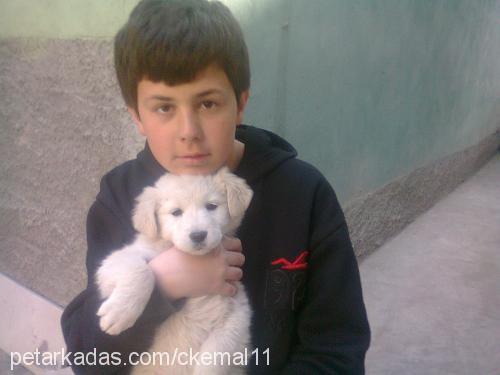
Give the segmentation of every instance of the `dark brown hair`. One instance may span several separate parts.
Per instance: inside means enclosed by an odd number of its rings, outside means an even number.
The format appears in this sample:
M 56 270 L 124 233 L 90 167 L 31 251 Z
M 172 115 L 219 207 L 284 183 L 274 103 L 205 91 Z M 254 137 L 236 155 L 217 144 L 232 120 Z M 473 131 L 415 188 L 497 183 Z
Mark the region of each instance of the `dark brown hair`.
M 215 63 L 225 72 L 233 88 L 238 102 L 242 92 L 250 88 L 250 74 L 248 52 L 240 26 L 228 8 L 218 1 L 196 0 L 143 0 L 133 9 L 127 22 L 116 35 L 114 43 L 114 57 L 116 73 L 122 94 L 127 106 L 133 108 L 138 114 L 137 99 L 137 87 L 140 80 L 146 78 L 154 82 L 162 81 L 169 85 L 191 82 L 200 71 Z

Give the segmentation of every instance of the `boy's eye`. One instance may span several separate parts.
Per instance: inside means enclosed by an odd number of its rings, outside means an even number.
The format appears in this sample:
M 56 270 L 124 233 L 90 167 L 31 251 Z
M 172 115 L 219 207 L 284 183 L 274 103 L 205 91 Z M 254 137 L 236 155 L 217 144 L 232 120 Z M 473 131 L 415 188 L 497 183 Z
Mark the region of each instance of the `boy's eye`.
M 209 110 L 211 109 L 215 109 L 217 105 L 217 103 L 213 101 L 209 100 L 206 100 L 202 102 L 202 107 L 205 109 Z
M 210 211 L 211 211 L 215 210 L 218 206 L 215 204 L 210 203 L 206 204 L 206 209 Z
M 183 213 L 184 212 L 180 209 L 176 209 L 170 213 L 173 214 L 171 215 L 178 217 L 176 216 L 181 216 Z
M 173 108 L 172 105 L 164 105 L 160 107 L 158 107 L 157 111 L 162 114 L 165 114 L 171 112 Z

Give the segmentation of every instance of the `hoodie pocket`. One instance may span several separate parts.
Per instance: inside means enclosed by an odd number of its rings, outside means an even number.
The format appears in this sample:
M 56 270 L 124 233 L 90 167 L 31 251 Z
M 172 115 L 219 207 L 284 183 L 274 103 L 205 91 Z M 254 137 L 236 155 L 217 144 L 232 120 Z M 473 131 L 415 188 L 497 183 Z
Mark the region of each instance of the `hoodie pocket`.
M 268 315 L 271 326 L 275 329 L 279 330 L 283 329 L 285 319 L 297 311 L 304 299 L 306 288 L 306 269 L 285 270 L 281 269 L 272 269 L 267 271 L 266 277 L 265 296 L 265 308 Z

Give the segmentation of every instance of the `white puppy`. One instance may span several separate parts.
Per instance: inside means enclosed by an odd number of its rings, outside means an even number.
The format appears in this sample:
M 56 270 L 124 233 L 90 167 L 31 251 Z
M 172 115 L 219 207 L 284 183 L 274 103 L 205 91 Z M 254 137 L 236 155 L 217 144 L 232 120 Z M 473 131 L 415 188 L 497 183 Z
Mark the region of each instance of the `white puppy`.
M 96 274 L 96 280 L 102 298 L 106 298 L 96 314 L 100 317 L 100 327 L 106 333 L 116 335 L 132 326 L 143 311 L 154 288 L 155 279 L 148 262 L 162 251 L 174 246 L 181 250 L 194 255 L 204 255 L 219 245 L 224 235 L 232 235 L 239 225 L 252 198 L 252 192 L 244 180 L 231 173 L 225 166 L 212 176 L 167 174 L 159 179 L 154 187 L 147 187 L 138 198 L 132 220 L 138 234 L 133 243 L 110 254 L 103 262 Z M 214 295 L 188 299 L 182 309 L 168 318 L 157 330 L 150 351 L 165 354 L 148 366 L 138 365 L 134 367 L 133 374 L 151 374 L 160 369 L 160 358 L 166 372 L 176 374 L 225 374 L 244 373 L 244 368 L 231 367 L 226 358 L 235 353 L 251 352 L 250 343 L 250 323 L 251 313 L 247 297 L 242 284 L 237 282 L 238 292 L 233 298 Z M 221 353 L 226 356 L 222 366 L 207 366 L 174 362 L 174 353 L 190 353 Z M 221 357 L 210 361 L 204 360 L 205 364 L 216 362 L 220 365 Z

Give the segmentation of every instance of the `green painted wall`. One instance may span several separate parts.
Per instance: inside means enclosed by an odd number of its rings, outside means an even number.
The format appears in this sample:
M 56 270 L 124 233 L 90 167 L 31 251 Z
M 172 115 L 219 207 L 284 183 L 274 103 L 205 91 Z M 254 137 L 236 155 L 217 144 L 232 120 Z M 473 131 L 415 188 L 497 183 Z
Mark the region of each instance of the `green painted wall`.
M 288 2 L 288 27 L 281 30 L 281 37 L 284 45 L 281 61 L 274 74 L 279 78 L 275 106 L 278 114 L 273 125 L 297 146 L 307 158 L 324 170 L 343 199 L 374 190 L 391 180 L 429 162 L 465 148 L 478 142 L 500 126 L 500 1 L 442 0 L 438 1 L 420 0 L 315 0 Z M 256 64 L 256 69 L 265 67 Z
M 283 135 L 297 147 L 302 158 L 319 167 L 331 181 L 342 201 L 378 188 L 389 181 L 431 161 L 473 145 L 497 129 L 500 109 L 500 2 L 483 0 L 312 0 L 225 0 L 242 24 L 250 50 L 252 65 L 252 97 L 247 113 L 246 122 L 274 130 Z M 69 39 L 74 38 L 111 38 L 127 17 L 137 0 L 0 0 L 0 38 L 24 37 Z
M 55 38 L 61 39 L 70 38 L 110 38 L 126 20 L 130 11 L 138 1 L 134 0 L 0 0 L 0 38 L 14 37 Z

